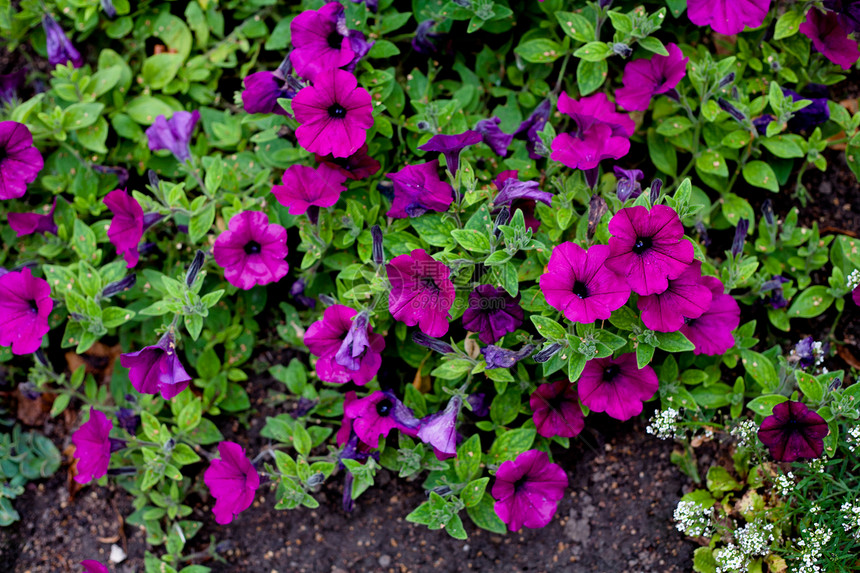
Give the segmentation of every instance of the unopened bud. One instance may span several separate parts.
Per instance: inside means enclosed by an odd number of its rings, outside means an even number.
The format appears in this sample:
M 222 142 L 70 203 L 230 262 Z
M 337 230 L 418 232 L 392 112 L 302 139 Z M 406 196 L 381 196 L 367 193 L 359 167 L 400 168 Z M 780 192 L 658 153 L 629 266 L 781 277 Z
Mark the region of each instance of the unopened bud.
M 375 264 L 380 265 L 384 264 L 383 234 L 378 224 L 371 227 L 372 243 L 372 259 Z
M 455 352 L 452 346 L 440 340 L 426 335 L 420 332 L 415 332 L 412 337 L 413 342 L 419 345 L 443 354 L 451 354 Z
M 587 235 L 589 240 L 593 237 L 600 221 L 608 211 L 608 207 L 604 199 L 596 194 L 591 197 L 589 205 L 587 229 Z
M 325 480 L 325 476 L 321 471 L 309 477 L 307 481 L 308 486 L 315 487 L 321 485 Z
M 736 257 L 740 256 L 742 254 L 746 236 L 749 228 L 749 220 L 745 219 L 740 219 L 736 228 L 736 231 L 732 245 L 731 250 L 732 255 Z
M 194 258 L 187 272 L 186 279 L 186 283 L 188 287 L 191 287 L 195 281 L 202 266 L 205 260 L 205 255 L 201 250 L 197 250 Z
M 532 357 L 534 361 L 540 363 L 544 363 L 551 359 L 561 348 L 561 344 L 557 343 L 553 343 L 539 352 Z
M 622 58 L 626 59 L 632 55 L 633 51 L 631 47 L 624 43 L 615 43 L 612 47 L 612 51 L 617 55 L 621 56 Z
M 114 295 L 126 290 L 134 286 L 136 282 L 136 274 L 132 273 L 123 278 L 118 281 L 113 282 L 109 284 L 102 290 L 101 297 L 104 298 L 109 298 Z
M 728 113 L 735 119 L 741 122 L 746 119 L 746 115 L 729 102 L 723 98 L 719 97 L 718 100 L 718 104 L 720 108 Z
M 325 306 L 331 306 L 335 304 L 337 304 L 337 300 L 334 298 L 328 295 L 324 294 L 320 294 L 318 298 Z
M 498 213 L 494 222 L 494 226 L 493 233 L 496 238 L 500 237 L 502 233 L 501 229 L 499 227 L 503 225 L 507 225 L 510 219 L 510 208 L 506 205 L 502 207 L 499 213 Z
M 768 226 L 773 226 L 775 223 L 775 219 L 774 212 L 771 199 L 767 198 L 763 203 L 761 209 L 763 215 Z
M 736 77 L 735 72 L 731 72 L 725 76 L 720 80 L 718 88 L 723 88 L 733 83 Z
M 650 193 L 649 198 L 651 205 L 655 205 L 659 199 L 662 188 L 663 183 L 661 179 L 655 178 L 652 183 L 650 189 Z
M 147 172 L 149 183 L 152 188 L 157 190 L 159 187 L 160 181 L 158 176 L 154 170 L 150 169 Z

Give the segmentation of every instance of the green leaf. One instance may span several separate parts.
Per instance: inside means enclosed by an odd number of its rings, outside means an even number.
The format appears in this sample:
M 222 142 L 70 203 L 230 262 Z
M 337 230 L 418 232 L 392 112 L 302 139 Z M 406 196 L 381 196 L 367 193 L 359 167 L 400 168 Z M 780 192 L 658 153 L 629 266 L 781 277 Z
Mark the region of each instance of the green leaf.
M 193 451 L 186 443 L 177 443 L 174 448 L 170 458 L 180 466 L 192 464 L 201 460 L 200 456 Z
M 669 54 L 663 43 L 658 38 L 651 36 L 637 40 L 640 46 L 649 51 L 662 56 L 669 56 Z
M 774 32 L 774 40 L 780 40 L 797 34 L 800 25 L 804 20 L 804 12 L 801 10 L 795 10 L 789 9 L 777 21 Z
M 802 371 L 798 370 L 794 372 L 800 391 L 812 402 L 819 402 L 823 399 L 825 390 L 822 384 L 814 377 Z
M 771 360 L 762 354 L 744 348 L 741 352 L 742 363 L 749 374 L 767 391 L 775 390 L 779 384 L 779 379 L 777 373 Z
M 677 153 L 675 149 L 667 139 L 657 133 L 655 129 L 652 128 L 647 131 L 647 143 L 650 157 L 655 166 L 662 172 L 673 176 L 677 175 Z
M 697 573 L 716 573 L 716 569 L 717 563 L 711 548 L 707 547 L 699 547 L 694 552 L 693 570 Z
M 95 123 L 99 118 L 101 113 L 104 108 L 104 104 L 98 103 L 77 103 L 66 108 L 63 114 L 63 128 L 67 131 L 72 131 L 82 129 Z
M 762 145 L 769 151 L 776 156 L 782 158 L 799 158 L 805 155 L 803 138 L 794 134 L 787 134 L 761 139 Z
M 577 49 L 573 55 L 583 61 L 596 62 L 604 60 L 612 54 L 612 47 L 607 43 L 598 41 L 594 41 L 586 44 Z
M 502 462 L 515 459 L 519 454 L 529 449 L 533 444 L 536 434 L 534 429 L 521 428 L 508 431 L 497 437 L 488 453 L 489 458 L 488 463 L 501 464 Z
M 469 251 L 485 253 L 490 251 L 490 243 L 488 238 L 485 234 L 478 231 L 467 229 L 458 229 L 451 231 L 451 234 L 460 245 Z
M 202 402 L 199 398 L 195 398 L 184 406 L 177 417 L 177 424 L 180 430 L 187 432 L 192 430 L 198 426 L 201 420 L 202 414 Z
M 566 333 L 564 327 L 554 320 L 538 315 L 531 315 L 530 318 L 534 325 L 540 335 L 549 340 L 558 341 L 565 339 Z
M 201 209 L 196 212 L 191 218 L 189 224 L 189 237 L 192 243 L 197 243 L 208 233 L 214 223 L 216 212 L 216 206 L 214 201 L 210 201 Z
M 699 386 L 690 391 L 690 392 L 697 404 L 704 408 L 720 408 L 729 405 L 731 401 L 732 388 L 725 384 L 721 383 L 717 383 L 709 386 Z
M 151 125 L 159 115 L 163 115 L 169 119 L 172 115 L 174 110 L 168 104 L 161 100 L 151 96 L 139 96 L 126 104 L 125 111 L 136 123 L 143 125 Z
M 108 124 L 104 117 L 99 117 L 94 124 L 87 127 L 76 132 L 76 137 L 81 145 L 90 150 L 100 154 L 106 154 L 108 151 L 105 145 L 109 130 Z
M 755 160 L 757 161 L 751 161 L 744 166 L 742 171 L 745 180 L 749 183 L 754 186 L 763 188 L 773 192 L 779 192 L 779 185 L 776 175 L 771 167 L 766 162 Z
M 480 502 L 473 506 L 466 508 L 468 515 L 475 525 L 485 530 L 502 535 L 508 532 L 505 525 L 499 518 L 495 512 L 494 507 L 495 500 L 486 491 Z
M 532 63 L 548 63 L 554 61 L 563 55 L 564 51 L 563 47 L 556 42 L 548 39 L 541 38 L 539 39 L 531 40 L 519 45 L 515 48 L 514 52 L 525 60 Z
M 606 60 L 595 62 L 584 60 L 580 60 L 577 67 L 577 85 L 582 96 L 588 95 L 596 91 L 603 83 L 608 73 L 608 65 Z
M 169 53 L 161 53 L 147 57 L 143 64 L 142 71 L 144 82 L 147 86 L 154 90 L 160 90 L 167 86 L 175 77 L 182 65 L 184 60 L 183 56 L 179 54 Z
M 473 434 L 472 436 L 457 447 L 457 455 L 454 464 L 456 475 L 463 482 L 468 481 L 480 472 L 482 456 L 482 452 L 480 438 L 478 434 Z
M 666 333 L 658 332 L 655 333 L 658 342 L 657 347 L 667 352 L 681 352 L 693 350 L 695 349 L 695 345 L 680 332 L 676 332 Z
M 742 488 L 741 484 L 731 476 L 725 468 L 721 466 L 712 466 L 708 471 L 706 478 L 706 482 L 708 490 L 713 493 L 725 493 L 731 491 L 737 491 Z
M 728 168 L 724 158 L 720 152 L 710 149 L 708 149 L 701 154 L 696 160 L 696 165 L 702 172 L 719 176 L 726 177 L 728 176 Z
M 594 27 L 590 21 L 578 13 L 562 11 L 557 11 L 555 16 L 565 34 L 578 41 L 583 43 L 595 40 L 595 32 Z
M 446 360 L 439 366 L 432 371 L 431 370 L 431 375 L 448 380 L 456 380 L 465 375 L 473 368 L 473 364 L 469 361 L 464 359 L 453 359 L 451 360 Z
M 460 496 L 466 507 L 471 507 L 477 505 L 482 499 L 489 481 L 490 477 L 484 477 L 468 483 L 461 492 Z
M 401 53 L 400 49 L 390 41 L 384 40 L 377 40 L 368 54 L 368 58 L 373 59 L 382 59 L 392 57 Z
M 304 456 L 308 456 L 310 452 L 312 443 L 311 438 L 304 426 L 300 424 L 296 424 L 293 429 L 294 446 L 297 452 Z
M 829 293 L 827 287 L 821 285 L 817 285 L 807 289 L 794 299 L 788 311 L 788 316 L 791 318 L 801 317 L 802 318 L 812 318 L 818 316 L 828 309 L 834 300 L 833 296 Z

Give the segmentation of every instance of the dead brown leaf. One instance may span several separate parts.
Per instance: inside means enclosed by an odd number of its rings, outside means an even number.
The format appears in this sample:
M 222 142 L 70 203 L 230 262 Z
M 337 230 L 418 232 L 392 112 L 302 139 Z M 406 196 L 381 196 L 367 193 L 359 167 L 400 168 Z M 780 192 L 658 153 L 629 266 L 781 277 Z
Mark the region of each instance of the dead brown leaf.
M 24 424 L 30 426 L 39 426 L 43 424 L 48 417 L 55 395 L 50 393 L 41 393 L 36 399 L 32 399 L 22 394 L 17 387 L 14 392 L 14 396 L 17 402 L 17 418 Z

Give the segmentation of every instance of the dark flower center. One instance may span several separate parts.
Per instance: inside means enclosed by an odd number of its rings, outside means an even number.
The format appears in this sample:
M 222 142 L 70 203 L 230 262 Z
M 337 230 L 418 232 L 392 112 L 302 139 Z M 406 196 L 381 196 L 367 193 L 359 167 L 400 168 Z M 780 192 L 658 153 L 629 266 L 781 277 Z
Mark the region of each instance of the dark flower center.
M 588 288 L 586 284 L 580 281 L 576 281 L 573 286 L 572 292 L 580 298 L 580 299 L 584 299 L 589 296 Z
M 514 493 L 516 494 L 518 492 L 526 485 L 528 481 L 526 476 L 524 475 L 515 481 L 513 484 Z
M 632 248 L 633 252 L 637 254 L 642 254 L 652 246 L 652 239 L 649 237 L 638 237 Z
M 330 117 L 334 119 L 344 119 L 348 111 L 338 103 L 333 103 L 327 110 Z
M 250 240 L 245 244 L 244 249 L 245 253 L 249 255 L 259 254 L 262 249 L 261 244 L 254 240 Z
M 603 375 L 604 381 L 612 381 L 620 372 L 620 368 L 615 364 L 610 364 L 604 371 Z
M 2 162 L 8 155 L 7 151 L 5 147 L 0 147 L 0 162 Z
M 31 299 L 27 301 L 30 308 L 34 313 L 38 314 L 39 309 L 37 303 L 35 299 Z
M 376 410 L 379 416 L 387 416 L 390 414 L 393 407 L 391 400 L 386 398 L 382 400 L 376 404 Z
M 340 50 L 342 43 L 343 37 L 335 28 L 328 34 L 327 38 L 327 42 L 330 48 L 336 50 Z
M 422 277 L 420 280 L 421 284 L 426 288 L 431 290 L 435 292 L 439 292 L 441 290 L 432 277 Z
M 563 404 L 568 401 L 565 395 L 564 390 L 558 394 L 554 396 L 547 401 L 549 407 L 554 411 L 560 411 Z

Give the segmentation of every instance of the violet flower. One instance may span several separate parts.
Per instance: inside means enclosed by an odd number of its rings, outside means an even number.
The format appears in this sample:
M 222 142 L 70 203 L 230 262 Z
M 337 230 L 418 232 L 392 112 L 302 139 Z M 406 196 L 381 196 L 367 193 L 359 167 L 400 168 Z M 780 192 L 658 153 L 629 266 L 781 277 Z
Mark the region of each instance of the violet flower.
M 344 8 L 338 1 L 331 1 L 317 10 L 305 10 L 293 19 L 290 26 L 293 49 L 290 55 L 291 62 L 299 75 L 313 81 L 322 72 L 342 67 L 352 62 L 355 55 L 349 37 Z
M 49 62 L 52 66 L 65 65 L 70 62 L 76 68 L 80 68 L 84 62 L 83 58 L 66 35 L 57 21 L 49 15 L 45 14 L 42 19 L 42 24 L 46 38 L 46 46 Z
M 481 134 L 472 130 L 468 130 L 460 134 L 451 135 L 439 134 L 434 136 L 424 144 L 418 147 L 419 150 L 443 153 L 446 159 L 446 166 L 448 170 L 452 175 L 456 175 L 459 165 L 459 155 L 464 148 L 482 142 Z
M 788 122 L 788 128 L 793 132 L 804 132 L 811 133 L 815 127 L 824 123 L 830 118 L 830 112 L 828 104 L 827 90 L 826 86 L 818 86 L 823 89 L 818 90 L 821 97 L 816 97 L 807 95 L 803 95 L 786 88 L 782 88 L 783 94 L 787 97 L 791 97 L 792 101 L 809 100 L 811 103 L 804 108 L 795 112 Z M 806 92 L 814 91 L 814 83 L 807 86 Z
M 538 133 L 543 130 L 549 118 L 552 108 L 552 102 L 548 99 L 544 99 L 519 126 L 512 136 L 515 138 L 523 138 L 527 141 L 526 145 L 530 158 L 536 160 L 542 156 L 536 152 L 538 144 L 543 148 L 543 143 Z
M 836 13 L 832 12 L 822 12 L 813 6 L 807 11 L 806 19 L 799 27 L 799 31 L 810 39 L 816 49 L 832 62 L 840 66 L 847 72 L 860 58 L 860 48 L 857 41 L 849 38 L 850 31 L 844 27 Z
M 349 30 L 348 37 L 353 54 L 353 59 L 343 68 L 353 74 L 359 61 L 369 53 L 375 43 L 373 40 L 368 42 L 364 33 L 358 30 Z
M 385 175 L 394 182 L 394 199 L 387 215 L 393 218 L 417 217 L 429 211 L 446 212 L 453 202 L 454 192 L 450 184 L 440 179 L 438 173 L 439 163 L 437 159 L 426 163 L 415 165 L 407 165 L 397 172 Z
M 520 361 L 531 355 L 535 349 L 534 345 L 529 344 L 525 346 L 518 351 L 511 350 L 493 345 L 489 345 L 481 349 L 481 352 L 485 358 L 487 370 L 498 368 L 510 368 Z
M 139 262 L 139 255 L 138 246 L 146 229 L 161 219 L 162 215 L 155 212 L 144 214 L 141 206 L 126 190 L 116 189 L 108 194 L 103 201 L 113 215 L 108 231 L 108 238 L 117 250 L 117 254 L 123 256 L 126 262 L 127 268 L 133 268 Z
M 368 396 L 345 405 L 344 409 L 345 415 L 353 419 L 353 428 L 361 441 L 373 448 L 379 447 L 379 437 L 387 437 L 391 430 L 396 428 L 405 431 L 416 431 L 419 427 L 420 421 L 414 417 L 412 410 L 407 407 L 389 390 L 377 391 Z
M 311 206 L 326 208 L 335 205 L 339 199 L 342 192 L 346 190 L 345 182 L 347 178 L 343 173 L 324 164 L 320 164 L 316 169 L 303 165 L 293 164 L 283 173 L 282 180 L 283 185 L 274 185 L 272 191 L 279 203 L 288 208 L 291 215 L 300 215 L 306 213 Z
M 464 312 L 462 318 L 463 327 L 469 331 L 478 333 L 480 340 L 486 344 L 493 344 L 507 334 L 513 332 L 522 325 L 524 314 L 520 304 L 520 296 L 512 297 L 502 288 L 496 288 L 491 285 L 479 285 L 469 294 L 468 307 Z
M 732 35 L 742 32 L 745 27 L 756 28 L 762 25 L 770 7 L 771 0 L 688 0 L 687 11 L 690 21 L 698 26 L 711 26 L 716 33 L 727 35 Z
M 617 179 L 616 193 L 619 200 L 623 203 L 628 199 L 632 198 L 634 199 L 641 195 L 642 190 L 640 182 L 644 179 L 644 173 L 638 169 L 634 169 L 628 170 L 618 166 L 613 166 L 614 172 Z
M 27 185 L 33 182 L 44 165 L 42 156 L 38 149 L 34 147 L 32 135 L 25 124 L 13 121 L 1 121 L 0 126 L 0 200 L 21 198 L 26 193 Z
M 467 397 L 467 401 L 472 409 L 472 413 L 477 417 L 486 417 L 489 413 L 489 408 L 487 403 L 486 394 L 482 393 L 474 393 L 476 394 L 471 394 Z
M 610 248 L 604 245 L 593 245 L 587 251 L 577 244 L 570 242 L 564 242 L 553 248 L 546 272 L 539 279 L 540 288 L 550 306 L 562 312 L 568 320 L 589 325 L 597 320 L 607 320 L 613 311 L 623 306 L 630 297 L 630 289 L 623 277 L 604 265 L 610 254 Z
M 369 178 L 375 174 L 380 170 L 381 166 L 380 162 L 367 154 L 368 148 L 366 142 L 357 151 L 345 158 L 338 158 L 331 155 L 324 156 L 319 154 L 314 155 L 317 162 L 338 170 L 347 178 L 353 180 L 359 180 Z
M 414 332 L 412 335 L 412 340 L 417 344 L 442 354 L 451 354 L 455 352 L 451 345 L 443 341 L 436 338 L 430 337 L 421 332 Z
M 50 297 L 51 289 L 47 281 L 33 276 L 29 268 L 25 267 L 19 272 L 13 271 L 0 274 L 0 346 L 11 346 L 12 354 L 21 355 L 36 352 L 41 346 L 43 336 L 51 329 L 48 320 L 54 304 Z
M 444 38 L 445 34 L 430 31 L 435 26 L 436 21 L 432 19 L 428 19 L 419 23 L 414 36 L 411 41 L 411 45 L 416 52 L 423 55 L 430 55 L 438 52 L 439 48 L 435 43 Z
M 335 157 L 347 157 L 356 152 L 366 142 L 366 131 L 373 126 L 372 106 L 371 97 L 368 91 L 358 85 L 356 78 L 348 72 L 335 68 L 318 73 L 313 85 L 304 88 L 293 98 L 293 110 L 296 120 L 301 124 L 296 130 L 296 136 L 300 145 L 310 152 L 324 155 L 331 154 Z
M 77 473 L 73 479 L 78 483 L 85 484 L 106 475 L 110 460 L 111 452 L 124 447 L 125 443 L 120 440 L 114 440 L 113 445 L 109 434 L 114 425 L 102 412 L 91 407 L 89 420 L 73 433 L 71 440 L 76 447 L 74 456 L 77 461 Z
M 642 412 L 644 401 L 650 399 L 658 389 L 659 384 L 657 376 L 649 365 L 639 370 L 635 353 L 627 353 L 614 358 L 596 358 L 587 362 L 578 381 L 578 391 L 581 402 L 593 412 L 605 412 L 611 417 L 621 421 L 625 421 Z
M 528 528 L 540 528 L 546 526 L 551 520 L 568 484 L 568 477 L 559 465 L 550 462 L 547 453 L 537 450 L 529 450 L 522 453 L 514 460 L 505 461 L 499 466 L 491 492 L 495 501 L 494 510 L 499 518 L 513 531 L 518 531 L 524 526 Z
M 505 157 L 509 146 L 514 138 L 513 134 L 508 134 L 502 131 L 499 127 L 501 119 L 495 116 L 488 119 L 481 120 L 476 124 L 474 130 L 481 134 L 483 142 L 500 157 Z
M 288 82 L 279 69 L 275 72 L 263 71 L 253 73 L 243 78 L 244 89 L 241 95 L 244 110 L 248 113 L 254 114 L 259 113 L 273 113 L 284 116 L 289 116 L 286 110 L 278 103 L 278 99 L 291 99 L 299 92 L 294 82 Z
M 606 267 L 624 277 L 633 291 L 643 296 L 663 292 L 668 288 L 668 280 L 677 278 L 694 259 L 693 245 L 684 238 L 684 229 L 676 212 L 666 205 L 655 205 L 650 211 L 642 206 L 624 208 L 617 212 L 610 221 L 608 229 L 612 235 L 609 240 L 610 255 L 605 262 Z
M 159 115 L 153 124 L 145 132 L 148 139 L 148 144 L 151 151 L 169 150 L 179 162 L 183 163 L 191 158 L 190 145 L 191 136 L 200 118 L 200 111 L 194 110 L 193 112 L 181 111 L 176 111 L 169 120 L 163 115 Z
M 856 286 L 852 291 L 852 299 L 854 303 L 858 306 L 860 306 L 860 286 Z
M 540 384 L 530 396 L 530 404 L 537 433 L 544 437 L 551 438 L 555 436 L 568 437 L 575 437 L 584 429 L 585 422 L 575 386 L 567 380 L 560 380 L 553 383 Z
M 141 422 L 141 417 L 134 412 L 134 410 L 127 408 L 119 408 L 116 413 L 117 419 L 119 426 L 133 436 L 134 436 Z
M 843 28 L 856 35 L 860 30 L 860 2 L 853 0 L 823 0 L 823 6 L 827 9 L 836 12 L 838 16 L 839 21 Z
M 685 323 L 680 330 L 695 346 L 694 354 L 702 354 L 712 356 L 723 355 L 736 344 L 732 333 L 740 324 L 740 308 L 734 297 L 724 292 L 724 285 L 718 278 L 710 276 L 703 276 L 699 283 L 711 291 L 712 298 L 709 307 L 700 317 L 692 319 L 685 319 Z
M 316 363 L 316 371 L 322 381 L 343 384 L 351 381 L 362 387 L 375 377 L 382 363 L 381 353 L 385 347 L 384 337 L 374 333 L 368 322 L 366 313 L 359 313 L 355 310 L 343 305 L 336 304 L 325 309 L 322 319 L 314 323 L 306 330 L 304 342 L 312 354 L 319 357 Z
M 676 87 L 686 74 L 686 65 L 689 59 L 684 57 L 679 47 L 675 43 L 670 43 L 666 46 L 669 56 L 654 54 L 650 60 L 642 59 L 629 62 L 625 67 L 623 79 L 624 87 L 618 89 L 615 94 L 618 105 L 623 108 L 630 111 L 636 110 L 641 111 L 647 110 L 653 97 L 668 92 Z
M 429 336 L 437 337 L 445 335 L 448 330 L 448 319 L 455 297 L 454 286 L 449 277 L 451 271 L 447 266 L 433 259 L 422 249 L 415 249 L 409 254 L 397 256 L 385 266 L 391 286 L 389 294 L 389 310 L 394 318 L 410 326 L 418 325 L 421 331 Z
M 758 437 L 769 450 L 774 459 L 781 462 L 792 462 L 798 459 L 810 459 L 819 458 L 823 452 L 823 439 L 829 432 L 828 426 L 824 419 L 817 413 L 811 410 L 803 403 L 789 400 L 776 405 L 773 409 L 773 413 L 764 419 L 758 432 Z
M 0 74 L 0 104 L 5 103 L 13 103 L 18 97 L 18 92 L 23 85 L 26 77 L 26 69 L 22 68 L 9 74 Z
M 812 336 L 808 336 L 798 342 L 795 346 L 794 353 L 799 358 L 798 365 L 802 368 L 808 368 L 814 365 L 816 361 L 816 357 L 814 347 L 814 340 Z
M 759 136 L 765 136 L 767 132 L 767 128 L 770 123 L 775 120 L 774 116 L 768 114 L 764 114 L 760 116 L 755 118 L 754 118 L 752 122 Z
M 791 282 L 790 280 L 780 275 L 775 275 L 772 279 L 763 283 L 760 288 L 760 292 L 769 292 L 773 291 L 773 294 L 768 297 L 766 301 L 770 303 L 773 309 L 777 310 L 786 306 L 789 302 L 785 299 L 782 285 Z
M 56 235 L 58 229 L 54 220 L 54 216 L 57 200 L 55 196 L 49 211 L 46 214 L 43 207 L 42 212 L 25 213 L 9 212 L 8 217 L 9 226 L 15 231 L 18 237 L 21 237 L 35 233 L 41 234 L 50 233 Z
M 268 215 L 259 211 L 243 211 L 231 217 L 227 230 L 221 233 L 216 240 L 213 249 L 214 261 L 224 269 L 225 278 L 230 284 L 247 291 L 255 286 L 277 282 L 287 274 L 289 267 L 288 263 L 284 260 L 288 253 L 286 229 L 279 224 L 269 223 Z
M 185 370 L 177 354 L 175 340 L 172 330 L 168 330 L 160 339 L 156 345 L 148 346 L 136 352 L 120 354 L 120 363 L 123 367 L 129 369 L 129 378 L 134 388 L 140 393 L 154 395 L 160 393 L 165 400 L 170 400 L 188 387 L 191 378 Z
M 260 484 L 260 477 L 257 471 L 245 454 L 244 449 L 237 443 L 226 441 L 219 443 L 218 449 L 221 459 L 213 459 L 204 474 L 204 482 L 212 495 L 216 500 L 213 509 L 217 523 L 222 525 L 229 524 L 236 515 L 250 507 L 254 500 L 255 494 Z
M 82 560 L 80 564 L 84 569 L 84 573 L 110 573 L 108 568 L 100 562 L 93 560 Z
M 702 283 L 701 262 L 695 259 L 677 278 L 668 280 L 667 289 L 663 292 L 640 296 L 637 305 L 641 312 L 641 318 L 646 328 L 659 332 L 674 332 L 679 330 L 685 325 L 685 320 L 700 318 L 708 309 L 712 300 L 712 291 Z
M 516 209 L 522 209 L 526 222 L 526 226 L 536 232 L 541 223 L 534 216 L 536 202 L 539 201 L 548 206 L 552 205 L 552 193 L 541 191 L 537 181 L 519 181 L 514 171 L 514 177 L 506 177 L 501 185 L 500 191 L 493 201 L 495 207 L 507 205 L 511 207 L 512 212 Z
M 456 430 L 456 424 L 462 403 L 462 399 L 458 396 L 453 396 L 449 401 L 445 409 L 429 415 L 421 420 L 417 436 L 423 442 L 432 446 L 439 458 L 456 456 L 457 450 L 458 434 Z

